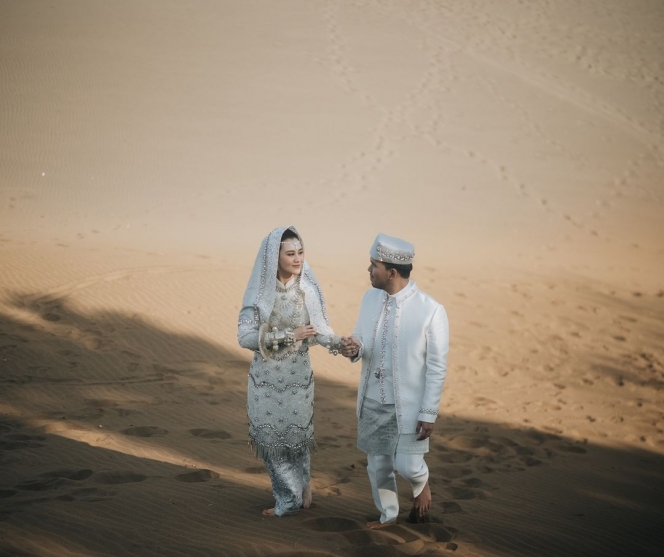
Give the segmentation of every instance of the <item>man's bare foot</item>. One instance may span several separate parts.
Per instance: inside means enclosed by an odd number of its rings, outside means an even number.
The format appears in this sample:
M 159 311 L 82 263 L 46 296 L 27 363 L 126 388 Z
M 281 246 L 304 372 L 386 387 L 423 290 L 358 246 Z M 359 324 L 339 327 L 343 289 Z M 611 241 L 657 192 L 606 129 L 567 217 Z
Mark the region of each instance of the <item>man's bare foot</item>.
M 429 510 L 431 506 L 432 497 L 428 482 L 427 482 L 423 490 L 418 496 L 414 498 L 413 503 L 414 508 L 418 517 L 424 517 Z
M 312 501 L 312 494 L 311 485 L 309 482 L 305 488 L 302 494 L 302 508 L 305 509 L 309 509 L 311 505 Z
M 271 517 L 275 516 L 275 509 L 273 508 L 268 508 L 270 509 L 265 509 L 262 511 L 262 515 L 267 517 Z
M 396 519 L 395 521 L 385 522 L 387 523 L 382 523 L 379 521 L 371 521 L 366 523 L 366 527 L 369 529 L 379 529 L 387 527 L 393 525 L 397 524 L 397 523 Z

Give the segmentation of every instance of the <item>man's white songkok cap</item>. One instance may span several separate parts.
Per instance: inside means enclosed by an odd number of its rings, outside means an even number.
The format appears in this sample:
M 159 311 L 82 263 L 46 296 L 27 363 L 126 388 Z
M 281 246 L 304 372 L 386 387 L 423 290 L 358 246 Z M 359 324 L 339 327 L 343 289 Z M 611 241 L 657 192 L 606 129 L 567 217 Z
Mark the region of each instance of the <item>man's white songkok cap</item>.
M 371 258 L 381 262 L 402 265 L 412 264 L 415 253 L 414 246 L 407 241 L 381 233 L 379 232 L 370 251 Z

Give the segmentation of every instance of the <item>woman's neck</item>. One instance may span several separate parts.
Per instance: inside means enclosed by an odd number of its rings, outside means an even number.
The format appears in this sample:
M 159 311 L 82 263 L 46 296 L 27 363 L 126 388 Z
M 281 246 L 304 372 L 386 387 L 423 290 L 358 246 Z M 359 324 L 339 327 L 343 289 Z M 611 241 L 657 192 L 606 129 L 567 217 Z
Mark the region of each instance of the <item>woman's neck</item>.
M 278 272 L 277 275 L 277 279 L 284 285 L 286 285 L 293 277 L 293 275 L 282 275 L 282 274 Z

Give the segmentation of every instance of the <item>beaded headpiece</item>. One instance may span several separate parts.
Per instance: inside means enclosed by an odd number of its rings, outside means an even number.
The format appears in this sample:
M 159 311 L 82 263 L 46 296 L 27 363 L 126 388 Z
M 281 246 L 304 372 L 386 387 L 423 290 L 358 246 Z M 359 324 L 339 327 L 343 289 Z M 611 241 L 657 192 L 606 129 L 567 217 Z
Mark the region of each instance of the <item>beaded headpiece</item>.
M 288 249 L 292 249 L 299 250 L 303 248 L 301 241 L 298 240 L 294 238 L 290 238 L 286 240 L 281 242 L 282 247 L 283 246 L 287 246 L 285 245 L 289 244 L 293 247 L 291 248 L 286 248 Z

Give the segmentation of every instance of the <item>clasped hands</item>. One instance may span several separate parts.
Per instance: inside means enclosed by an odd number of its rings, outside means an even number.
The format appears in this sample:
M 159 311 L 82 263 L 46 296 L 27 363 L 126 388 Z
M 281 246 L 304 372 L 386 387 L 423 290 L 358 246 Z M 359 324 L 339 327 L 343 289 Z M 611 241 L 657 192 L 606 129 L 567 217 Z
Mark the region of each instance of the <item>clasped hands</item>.
M 361 345 L 359 341 L 354 337 L 342 337 L 341 342 L 341 346 L 340 351 L 343 356 L 352 358 L 356 356 L 359 352 Z
M 359 352 L 361 345 L 359 341 L 354 337 L 347 336 L 341 338 L 340 353 L 346 357 L 355 357 Z M 299 341 L 316 335 L 318 333 L 312 325 L 304 325 L 306 326 L 299 327 L 293 330 L 294 341 Z

